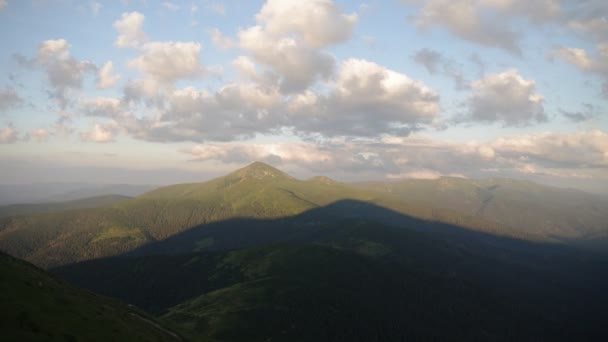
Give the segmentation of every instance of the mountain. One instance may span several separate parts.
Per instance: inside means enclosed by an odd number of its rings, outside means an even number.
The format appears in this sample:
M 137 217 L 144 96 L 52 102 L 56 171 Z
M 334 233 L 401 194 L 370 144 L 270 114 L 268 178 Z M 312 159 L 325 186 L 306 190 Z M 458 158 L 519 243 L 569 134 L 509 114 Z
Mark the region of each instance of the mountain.
M 409 180 L 387 183 L 366 183 L 358 184 L 358 188 L 382 192 L 395 196 L 404 201 L 415 202 L 428 207 L 448 209 L 464 214 L 489 220 L 508 227 L 511 231 L 524 233 L 532 231 L 545 237 L 561 241 L 582 239 L 589 240 L 605 237 L 608 231 L 608 202 L 605 198 L 580 191 L 554 188 L 526 181 L 507 179 L 492 179 L 474 180 L 458 178 L 444 177 L 436 180 Z
M 88 261 L 53 269 L 54 273 L 79 286 L 132 303 L 157 315 L 177 326 L 194 340 L 206 338 L 216 341 L 382 341 L 423 340 L 458 341 L 462 340 L 535 341 L 602 340 L 606 338 L 603 323 L 608 297 L 603 289 L 608 285 L 607 260 L 566 246 L 534 243 L 476 232 L 453 226 L 404 218 L 409 224 L 401 228 L 386 226 L 374 221 L 337 218 L 311 230 L 296 224 L 306 222 L 309 212 L 289 219 L 230 221 L 203 240 L 208 245 L 228 243 L 231 239 L 242 239 L 250 242 L 249 246 L 227 251 L 223 248 L 212 251 L 165 254 L 173 249 L 148 251 L 140 256 L 118 257 Z M 375 212 L 384 217 L 399 214 L 362 202 L 348 201 L 331 205 L 340 208 L 319 208 L 316 217 L 350 207 L 359 211 Z M 251 238 L 257 236 L 274 237 L 283 234 L 283 240 L 265 244 Z M 183 241 L 192 240 L 191 246 L 202 246 L 197 236 L 185 232 Z
M 169 186 L 150 191 L 138 197 L 108 206 L 18 217 L 0 218 L 0 249 L 44 267 L 51 267 L 91 259 L 122 254 L 150 244 L 165 240 L 196 227 L 213 224 L 236 218 L 284 218 L 296 215 L 346 199 L 366 202 L 417 218 L 454 224 L 473 230 L 534 241 L 575 242 L 602 241 L 608 231 L 608 203 L 586 194 L 513 181 L 498 184 L 456 179 L 441 179 L 435 182 L 415 181 L 396 183 L 354 184 L 339 183 L 325 178 L 315 178 L 303 181 L 294 178 L 271 166 L 261 163 L 254 163 L 227 175 L 203 183 L 181 184 Z M 347 209 L 336 212 L 338 216 L 345 218 L 362 216 L 355 210 Z M 379 219 L 382 223 L 400 226 L 403 222 L 368 215 L 362 218 Z M 602 250 L 603 242 L 593 246 Z
M 130 197 L 137 196 L 147 191 L 151 190 L 156 187 L 149 185 L 111 184 L 70 183 L 69 183 L 39 183 L 35 184 L 0 184 L 0 205 L 43 203 L 72 201 L 84 198 L 103 196 L 112 194 Z
M 121 202 L 130 198 L 130 197 L 119 195 L 106 195 L 102 196 L 92 197 L 63 202 L 55 202 L 31 204 L 16 204 L 4 206 L 0 206 L 0 217 L 17 216 L 41 213 L 62 211 L 87 208 L 94 208 L 108 206 Z
M 0 328 L 2 332 L 2 339 L 6 341 L 109 341 L 113 340 L 146 341 L 182 341 L 181 337 L 174 332 L 164 327 L 153 317 L 125 304 L 71 286 L 28 263 L 0 253 Z

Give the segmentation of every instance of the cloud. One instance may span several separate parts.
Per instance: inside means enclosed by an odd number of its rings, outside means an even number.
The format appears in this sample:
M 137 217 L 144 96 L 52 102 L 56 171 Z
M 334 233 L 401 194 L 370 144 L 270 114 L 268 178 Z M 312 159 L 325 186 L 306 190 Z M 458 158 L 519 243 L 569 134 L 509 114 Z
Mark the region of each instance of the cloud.
M 95 97 L 97 98 L 87 99 L 81 100 L 80 104 L 80 108 L 83 113 L 88 116 L 96 117 L 117 118 L 123 113 L 123 105 L 120 100 L 115 98 L 101 97 Z
M 171 11 L 178 11 L 180 8 L 180 6 L 172 2 L 163 2 L 161 5 L 165 8 Z
M 228 49 L 234 47 L 236 44 L 233 40 L 223 34 L 219 29 L 215 28 L 209 30 L 209 35 L 214 46 L 221 49 Z
M 467 89 L 468 85 L 461 69 L 455 62 L 443 56 L 440 52 L 425 48 L 415 52 L 412 58 L 415 62 L 424 66 L 430 74 L 435 74 L 440 73 L 452 79 L 456 89 L 460 90 Z
M 417 51 L 413 57 L 415 62 L 422 65 L 426 68 L 429 73 L 434 74 L 438 72 L 439 67 L 442 62 L 443 56 L 439 52 L 429 49 L 425 48 Z
M 0 0 L 0 10 L 3 10 L 6 6 L 7 8 L 8 2 L 7 0 Z
M 500 73 L 487 75 L 481 79 L 473 81 L 471 85 L 472 92 L 468 100 L 468 113 L 462 117 L 458 118 L 459 121 L 490 123 L 501 123 L 505 126 L 521 126 L 546 121 L 547 117 L 544 111 L 544 98 L 536 92 L 535 81 L 524 79 L 514 68 Z
M 107 61 L 98 71 L 96 84 L 97 88 L 101 89 L 105 89 L 113 87 L 121 77 L 117 74 L 113 74 L 113 64 L 111 61 Z
M 321 163 L 328 160 L 331 156 L 313 144 L 303 143 L 285 143 L 263 144 L 214 143 L 216 144 L 197 145 L 189 149 L 183 149 L 182 152 L 191 155 L 192 159 L 198 161 L 215 160 L 227 163 L 245 163 L 250 161 L 259 160 L 271 161 L 274 163 L 290 163 L 292 162 L 310 164 L 311 163 Z
M 0 144 L 9 144 L 17 142 L 19 139 L 17 130 L 14 128 L 12 124 L 10 124 L 6 127 L 0 128 Z
M 142 28 L 145 19 L 144 15 L 138 12 L 133 12 L 129 13 L 123 13 L 120 19 L 115 21 L 113 25 L 115 29 L 120 33 L 115 42 L 115 45 L 122 48 L 131 47 L 138 47 L 146 41 L 147 41 L 147 37 Z
M 563 62 L 571 64 L 577 67 L 581 71 L 598 77 L 603 80 L 603 85 L 602 92 L 605 92 L 608 86 L 608 35 L 606 41 L 598 44 L 596 48 L 596 56 L 593 57 L 588 55 L 584 49 L 567 47 L 558 47 L 554 49 L 549 53 L 549 57 L 557 59 Z
M 240 46 L 251 54 L 255 61 L 264 65 L 268 66 L 279 76 L 281 89 L 285 92 L 296 92 L 305 89 L 320 79 L 328 79 L 331 75 L 335 63 L 333 57 L 326 53 L 309 47 L 290 37 L 277 38 L 268 34 L 259 26 L 255 26 L 239 32 L 239 38 Z
M 116 126 L 113 124 L 109 124 L 103 125 L 96 123 L 89 131 L 81 133 L 80 136 L 82 140 L 88 142 L 105 143 L 114 142 L 114 136 L 116 132 Z
M 597 116 L 597 108 L 592 105 L 587 103 L 583 103 L 581 110 L 575 111 L 571 111 L 565 110 L 560 108 L 559 112 L 568 120 L 574 122 L 582 122 L 587 121 Z
M 517 55 L 522 53 L 519 43 L 522 34 L 513 28 L 518 20 L 524 18 L 528 23 L 538 24 L 551 22 L 559 19 L 562 12 L 561 0 L 540 0 L 531 2 L 526 0 L 431 0 L 425 1 L 405 0 L 406 4 L 415 5 L 417 12 L 412 18 L 417 27 L 424 30 L 436 27 L 442 27 L 460 38 L 488 47 L 500 48 Z
M 200 61 L 200 54 L 201 44 L 193 42 L 151 42 L 144 44 L 141 48 L 141 54 L 137 57 L 129 62 L 129 67 L 139 70 L 145 77 L 155 80 L 161 83 L 172 83 L 180 79 L 197 78 L 203 75 L 204 69 Z
M 103 5 L 100 3 L 95 1 L 91 1 L 89 4 L 90 9 L 94 16 L 97 16 L 102 8 L 103 8 Z
M 29 67 L 38 67 L 43 68 L 47 75 L 47 78 L 52 89 L 51 96 L 58 101 L 59 106 L 62 110 L 66 108 L 69 102 L 69 93 L 75 90 L 81 90 L 83 80 L 86 74 L 90 72 L 94 72 L 97 68 L 92 62 L 86 61 L 80 61 L 74 58 L 70 55 L 68 42 L 63 39 L 43 41 L 38 47 L 36 56 L 30 60 L 24 57 L 18 55 L 17 60 L 23 65 Z
M 22 99 L 13 88 L 6 87 L 6 88 L 0 90 L 0 112 L 7 111 L 7 110 L 16 106 L 22 103 L 23 101 Z
M 29 132 L 26 139 L 30 139 L 35 141 L 39 143 L 48 141 L 49 137 L 50 137 L 51 133 L 49 130 L 40 128 L 39 129 L 35 129 Z
M 492 176 L 498 174 L 516 177 L 522 175 L 540 177 L 608 179 L 608 133 L 598 130 L 565 133 L 553 132 L 507 136 L 488 141 L 451 142 L 415 135 L 407 137 L 385 136 L 379 139 L 347 140 L 337 139 L 323 143 L 303 142 L 262 143 L 238 142 L 203 144 L 180 150 L 192 160 L 203 161 L 213 160 L 228 163 L 242 164 L 256 160 L 264 160 L 287 169 L 296 169 L 308 174 L 315 173 L 338 175 L 343 179 L 361 180 L 365 176 L 372 178 L 383 177 L 389 179 L 418 178 L 434 179 L 443 176 L 475 178 Z
M 605 172 L 608 167 L 608 133 L 600 130 L 592 130 L 569 133 L 555 133 L 551 132 L 500 138 L 493 142 L 493 148 L 505 157 L 522 159 L 545 166 L 564 168 L 603 168 Z
M 340 9 L 330 0 L 299 1 L 295 0 L 286 1 L 268 0 L 256 16 L 257 25 L 239 31 L 238 35 L 240 47 L 251 54 L 256 62 L 266 66 L 279 75 L 281 89 L 286 92 L 295 92 L 302 91 L 319 79 L 328 79 L 331 75 L 334 64 L 334 58 L 321 49 L 350 39 L 354 25 L 358 19 L 355 14 L 348 15 L 341 13 Z
M 289 104 L 290 112 L 290 122 L 296 131 L 308 134 L 320 134 L 326 136 L 377 136 L 381 134 L 406 134 L 424 124 L 430 124 L 436 119 L 439 112 L 439 94 L 417 81 L 412 80 L 408 76 L 386 68 L 369 61 L 357 59 L 349 59 L 341 63 L 336 79 L 331 84 L 329 94 L 325 96 L 307 92 L 292 98 Z
M 272 36 L 297 35 L 307 46 L 318 48 L 336 44 L 349 39 L 352 34 L 353 27 L 357 20 L 357 14 L 348 15 L 341 13 L 339 8 L 330 0 L 324 0 L 300 1 L 268 0 L 256 16 L 256 21 L 264 26 L 264 32 Z

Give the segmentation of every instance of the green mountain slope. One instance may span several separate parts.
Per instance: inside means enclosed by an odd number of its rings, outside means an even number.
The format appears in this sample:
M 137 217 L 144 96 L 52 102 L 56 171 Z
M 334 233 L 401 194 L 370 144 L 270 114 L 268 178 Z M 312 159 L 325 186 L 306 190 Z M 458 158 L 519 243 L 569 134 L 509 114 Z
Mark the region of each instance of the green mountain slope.
M 85 198 L 63 202 L 36 203 L 34 204 L 16 204 L 4 206 L 0 206 L 0 217 L 15 216 L 41 213 L 62 211 L 78 209 L 103 207 L 112 205 L 128 199 L 131 197 L 119 195 L 103 195 L 105 196 L 100 196 Z
M 370 183 L 358 184 L 359 188 L 381 192 L 395 196 L 404 201 L 417 202 L 428 207 L 450 209 L 466 215 L 475 216 L 499 223 L 508 227 L 514 232 L 531 232 L 560 240 L 577 239 L 591 239 L 605 236 L 608 231 L 608 203 L 604 198 L 578 191 L 549 187 L 530 182 L 507 179 L 494 179 L 474 180 L 444 177 L 436 180 L 409 180 L 391 183 Z
M 101 259 L 57 268 L 53 271 L 77 285 L 136 304 L 179 326 L 194 339 L 207 338 L 218 341 L 350 341 L 454 340 L 530 341 L 541 340 L 566 341 L 574 339 L 595 340 L 606 337 L 603 328 L 604 308 L 608 301 L 603 289 L 608 283 L 604 270 L 608 267 L 605 260 L 561 246 L 543 245 L 493 236 L 477 237 L 474 232 L 466 231 L 437 234 L 389 227 L 373 222 L 358 220 L 341 220 L 322 227 L 306 237 L 284 243 L 253 247 L 232 251 Z
M 173 185 L 151 191 L 136 198 L 101 208 L 84 209 L 16 217 L 0 218 L 0 249 L 44 267 L 50 267 L 85 260 L 125 253 L 145 245 L 165 240 L 193 228 L 239 218 L 277 219 L 289 217 L 345 199 L 362 201 L 378 205 L 412 217 L 454 224 L 474 230 L 535 241 L 599 240 L 607 235 L 608 204 L 586 194 L 518 183 L 496 185 L 478 183 L 474 181 L 445 179 L 435 182 L 420 181 L 366 185 L 344 184 L 320 177 L 304 181 L 295 179 L 277 169 L 262 163 L 254 163 L 228 175 L 203 183 Z M 351 210 L 344 210 L 335 214 L 346 218 L 361 215 Z M 382 219 L 385 224 L 400 225 L 401 222 Z
M 183 340 L 177 334 L 163 327 L 152 317 L 122 303 L 75 288 L 60 281 L 32 265 L 4 254 L 0 252 L 0 326 L 3 341 L 175 341 Z

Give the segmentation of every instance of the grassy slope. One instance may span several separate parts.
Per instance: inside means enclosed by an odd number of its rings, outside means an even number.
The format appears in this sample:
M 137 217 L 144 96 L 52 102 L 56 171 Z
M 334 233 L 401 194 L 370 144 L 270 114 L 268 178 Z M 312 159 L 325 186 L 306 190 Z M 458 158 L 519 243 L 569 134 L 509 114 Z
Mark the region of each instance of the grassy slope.
M 495 179 L 473 180 L 446 177 L 435 180 L 409 180 L 391 183 L 368 183 L 358 184 L 358 188 L 390 194 L 404 201 L 417 202 L 426 207 L 451 209 L 465 215 L 476 216 L 505 225 L 515 232 L 524 233 L 532 231 L 542 236 L 565 240 L 570 239 L 604 237 L 608 230 L 608 202 L 604 199 L 594 195 L 572 190 L 558 189 L 529 182 L 507 179 Z
M 8 341 L 115 341 L 119 340 L 138 341 L 181 341 L 180 337 L 160 325 L 150 316 L 119 302 L 77 289 L 58 280 L 32 265 L 0 253 L 0 328 L 3 340 Z

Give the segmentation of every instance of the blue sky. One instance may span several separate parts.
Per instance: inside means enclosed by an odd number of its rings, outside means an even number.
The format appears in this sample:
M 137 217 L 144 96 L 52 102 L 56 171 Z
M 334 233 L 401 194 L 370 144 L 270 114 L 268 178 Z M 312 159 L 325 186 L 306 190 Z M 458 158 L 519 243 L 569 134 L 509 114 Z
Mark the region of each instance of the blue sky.
M 544 0 L 531 3 L 521 0 L 301 1 L 98 1 L 0 1 L 0 157 L 3 183 L 24 183 L 45 181 L 142 182 L 168 183 L 203 180 L 257 160 L 266 161 L 301 178 L 321 173 L 345 181 L 453 176 L 470 178 L 513 177 L 596 191 L 608 181 L 608 19 L 608 5 L 601 1 Z M 155 179 L 134 176 L 136 172 L 163 174 Z

